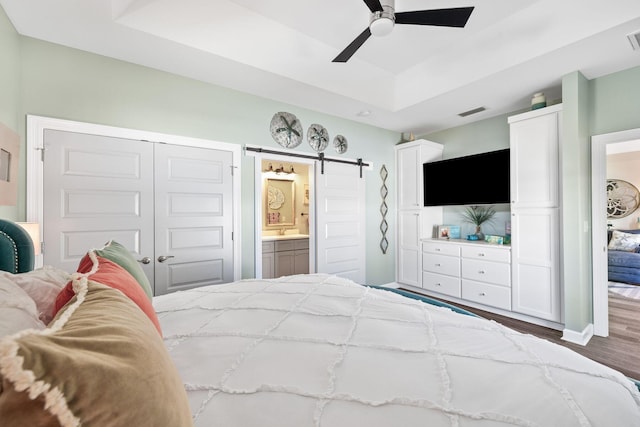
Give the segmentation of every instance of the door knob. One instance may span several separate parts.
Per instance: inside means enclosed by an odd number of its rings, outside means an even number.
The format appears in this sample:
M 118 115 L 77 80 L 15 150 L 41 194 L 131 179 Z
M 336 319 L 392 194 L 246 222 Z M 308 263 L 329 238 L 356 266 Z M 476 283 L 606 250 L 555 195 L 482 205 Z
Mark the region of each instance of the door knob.
M 161 263 L 165 262 L 167 259 L 174 258 L 174 256 L 168 256 L 160 255 L 157 260 Z
M 145 257 L 139 260 L 136 260 L 139 262 L 145 264 L 149 264 L 151 262 L 151 258 L 147 257 Z

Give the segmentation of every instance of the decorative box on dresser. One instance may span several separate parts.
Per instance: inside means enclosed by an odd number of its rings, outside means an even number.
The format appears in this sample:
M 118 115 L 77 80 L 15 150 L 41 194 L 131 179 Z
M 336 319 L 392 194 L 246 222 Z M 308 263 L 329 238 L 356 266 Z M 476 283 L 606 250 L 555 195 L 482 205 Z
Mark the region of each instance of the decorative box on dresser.
M 562 111 L 562 104 L 548 107 L 513 116 L 508 119 L 510 128 L 511 183 L 512 277 L 513 284 L 512 311 L 554 322 L 563 322 L 560 250 L 559 157 L 560 131 Z
M 397 249 L 396 270 L 396 281 L 401 284 L 421 287 L 421 252 L 420 239 L 427 237 L 432 237 L 434 225 L 442 223 L 442 207 L 423 207 L 423 163 L 442 159 L 443 145 L 423 139 L 400 144 L 395 147 L 395 154 L 397 177 L 396 181 L 397 209 L 396 245 Z

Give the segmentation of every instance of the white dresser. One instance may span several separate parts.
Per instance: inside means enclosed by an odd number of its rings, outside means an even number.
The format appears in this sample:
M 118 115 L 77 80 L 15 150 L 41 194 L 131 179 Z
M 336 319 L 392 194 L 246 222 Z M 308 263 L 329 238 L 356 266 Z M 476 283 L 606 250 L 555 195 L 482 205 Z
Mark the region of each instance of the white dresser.
M 510 246 L 462 240 L 425 239 L 422 243 L 422 288 L 431 291 L 468 301 L 505 310 L 511 310 L 511 255 Z

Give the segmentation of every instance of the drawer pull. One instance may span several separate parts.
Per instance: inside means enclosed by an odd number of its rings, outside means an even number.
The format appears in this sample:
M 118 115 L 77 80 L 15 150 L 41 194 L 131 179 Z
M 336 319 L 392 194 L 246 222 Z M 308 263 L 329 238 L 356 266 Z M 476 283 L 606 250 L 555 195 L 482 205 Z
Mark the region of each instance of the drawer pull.
M 440 252 L 442 250 L 439 248 L 435 248 L 436 253 L 437 252 Z
M 485 271 L 481 270 L 479 270 L 478 273 L 481 274 L 485 274 Z
M 486 255 L 483 253 L 478 253 L 479 258 L 480 257 L 484 257 Z
M 481 292 L 480 291 L 479 296 L 486 296 L 486 293 L 485 292 Z
M 435 286 L 441 286 L 441 283 L 435 283 Z
M 440 263 L 436 263 L 435 265 L 436 267 L 440 267 L 442 265 Z

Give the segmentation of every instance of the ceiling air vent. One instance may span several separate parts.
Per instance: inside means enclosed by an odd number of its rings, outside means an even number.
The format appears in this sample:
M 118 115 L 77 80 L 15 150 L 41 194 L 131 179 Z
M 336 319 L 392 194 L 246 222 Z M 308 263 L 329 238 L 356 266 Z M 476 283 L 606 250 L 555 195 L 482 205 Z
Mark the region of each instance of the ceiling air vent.
M 640 31 L 637 31 L 637 32 L 629 34 L 627 36 L 634 50 L 640 50 Z
M 464 112 L 457 114 L 461 117 L 466 117 L 470 115 L 478 113 L 486 110 L 486 108 L 484 107 L 480 107 Z

